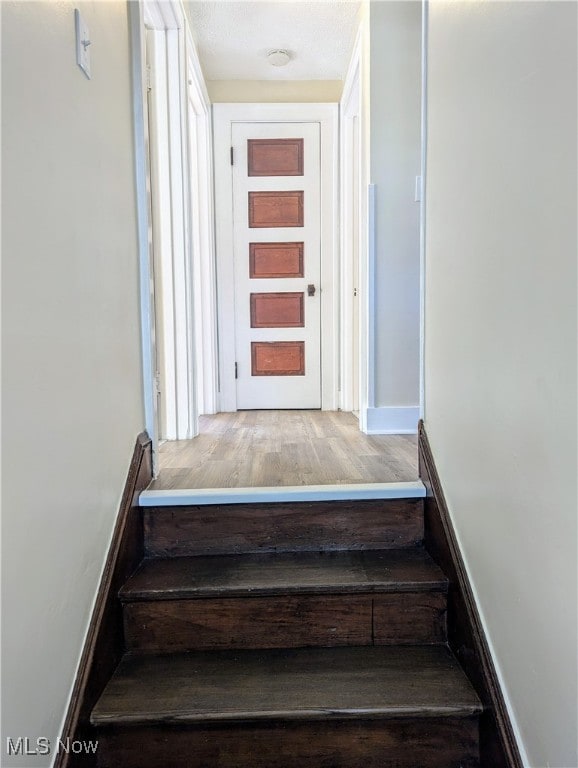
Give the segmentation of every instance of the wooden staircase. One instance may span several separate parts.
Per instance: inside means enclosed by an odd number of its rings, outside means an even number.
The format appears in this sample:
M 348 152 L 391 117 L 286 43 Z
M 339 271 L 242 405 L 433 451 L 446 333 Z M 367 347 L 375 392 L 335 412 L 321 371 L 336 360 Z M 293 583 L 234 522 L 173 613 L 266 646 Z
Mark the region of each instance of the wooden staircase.
M 423 548 L 423 499 L 377 501 L 238 504 L 147 508 L 144 512 L 146 558 L 119 592 L 123 609 L 126 654 L 93 710 L 90 720 L 99 738 L 98 760 L 101 768 L 478 768 L 480 701 L 446 644 L 447 579 Z

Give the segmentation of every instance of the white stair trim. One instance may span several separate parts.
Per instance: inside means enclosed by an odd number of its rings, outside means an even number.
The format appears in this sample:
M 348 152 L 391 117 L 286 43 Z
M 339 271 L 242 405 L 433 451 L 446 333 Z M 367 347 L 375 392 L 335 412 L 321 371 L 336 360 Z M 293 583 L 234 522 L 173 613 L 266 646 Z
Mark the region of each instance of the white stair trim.
M 140 495 L 139 502 L 142 507 L 225 504 L 234 504 L 259 502 L 326 501 L 380 499 L 423 498 L 426 494 L 425 487 L 421 481 L 377 483 L 337 485 L 289 486 L 199 489 L 144 490 Z

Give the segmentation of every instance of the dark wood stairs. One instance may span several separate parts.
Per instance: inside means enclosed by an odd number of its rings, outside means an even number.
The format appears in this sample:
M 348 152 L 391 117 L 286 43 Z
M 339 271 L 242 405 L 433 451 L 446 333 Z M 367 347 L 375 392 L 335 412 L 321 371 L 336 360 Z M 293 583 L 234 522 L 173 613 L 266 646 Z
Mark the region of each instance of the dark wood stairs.
M 126 653 L 91 714 L 99 739 L 98 761 L 103 768 L 478 768 L 480 701 L 446 643 L 447 579 L 423 548 L 423 500 L 399 500 L 147 508 L 144 513 L 146 559 L 121 589 Z

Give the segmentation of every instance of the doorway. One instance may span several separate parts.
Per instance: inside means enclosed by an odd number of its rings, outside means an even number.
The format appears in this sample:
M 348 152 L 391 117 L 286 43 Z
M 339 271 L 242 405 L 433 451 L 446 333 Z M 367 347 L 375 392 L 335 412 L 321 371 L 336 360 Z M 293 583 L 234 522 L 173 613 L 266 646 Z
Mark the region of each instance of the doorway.
M 339 276 L 337 212 L 338 189 L 337 134 L 337 104 L 240 104 L 214 106 L 219 337 L 220 341 L 220 391 L 219 410 L 305 408 L 338 409 L 338 286 Z
M 393 392 L 393 405 L 388 405 L 389 390 L 407 378 L 406 367 L 395 364 L 405 353 L 395 332 L 399 325 L 415 325 L 411 317 L 388 324 L 376 322 L 391 304 L 382 300 L 400 284 L 408 294 L 413 284 L 411 253 L 401 269 L 393 268 L 413 243 L 391 242 L 382 235 L 384 210 L 390 216 L 395 207 L 383 205 L 394 174 L 385 175 L 378 189 L 368 183 L 376 172 L 383 173 L 381 150 L 394 142 L 374 141 L 379 152 L 369 152 L 370 136 L 374 136 L 367 113 L 370 100 L 369 59 L 384 67 L 376 47 L 370 45 L 370 28 L 366 20 L 355 45 L 340 103 L 256 102 L 264 94 L 254 81 L 221 80 L 223 74 L 202 73 L 186 20 L 180 17 L 174 35 L 165 22 L 164 32 L 179 44 L 171 63 L 179 62 L 179 82 L 171 101 L 180 103 L 182 134 L 180 167 L 189 173 L 183 180 L 184 239 L 173 240 L 172 253 L 180 272 L 173 272 L 173 294 L 189 302 L 188 370 L 178 381 L 188 383 L 189 391 L 180 402 L 197 409 L 197 414 L 253 408 L 315 408 L 359 412 L 359 428 L 372 434 L 412 431 L 415 408 L 411 391 Z M 248 176 L 248 141 L 304 139 L 294 130 L 307 124 L 318 125 L 320 164 L 319 197 L 319 276 L 301 273 L 299 247 L 310 249 L 297 225 L 249 226 L 249 193 L 302 192 L 304 209 L 311 198 L 286 171 L 272 176 Z M 245 124 L 257 127 L 261 133 L 242 138 L 246 148 L 239 155 L 246 187 L 236 193 L 235 165 L 231 166 L 231 147 L 240 142 L 237 133 Z M 257 278 L 254 263 L 268 258 L 298 263 L 290 278 L 271 271 Z M 398 169 L 403 196 L 395 191 L 394 204 L 402 200 L 404 217 L 413 199 L 412 164 Z M 283 400 L 283 388 L 290 392 L 318 368 L 313 378 L 314 399 Z M 236 208 L 246 216 L 244 243 L 236 242 L 235 196 L 243 200 Z M 190 99 L 189 52 L 201 99 Z M 211 184 L 198 182 L 198 171 L 211 178 L 210 163 L 214 164 L 216 194 L 213 199 Z M 263 388 L 254 399 L 245 399 L 243 377 L 248 391 L 257 378 Z M 143 0 L 143 7 L 169 8 L 181 14 L 176 2 L 165 3 Z M 304 93 L 296 81 L 284 90 L 278 80 L 279 93 Z M 216 223 L 216 261 L 209 244 L 213 219 Z M 210 56 L 200 48 L 204 70 L 210 69 Z M 244 287 L 239 285 L 241 257 L 246 271 Z M 403 216 L 393 223 L 406 238 Z M 312 319 L 319 329 L 309 338 L 308 321 Z M 204 392 L 214 393 L 213 405 L 207 406 Z M 266 389 L 282 399 L 267 401 Z M 227 86 L 228 102 L 217 96 Z M 186 433 L 166 433 L 162 437 L 178 438 Z M 184 316 L 173 313 L 174 322 Z M 314 350 L 310 362 L 306 350 Z
M 217 384 L 216 353 L 215 264 L 214 260 L 212 138 L 210 104 L 191 34 L 180 3 L 145 0 L 133 6 L 132 31 L 138 38 L 138 66 L 141 81 L 137 86 L 137 114 L 142 108 L 142 126 L 136 125 L 138 144 L 143 139 L 145 160 L 140 188 L 139 219 L 148 230 L 147 240 L 141 242 L 143 326 L 143 354 L 147 429 L 153 439 L 154 455 L 159 441 L 189 439 L 198 434 L 198 414 L 215 412 Z

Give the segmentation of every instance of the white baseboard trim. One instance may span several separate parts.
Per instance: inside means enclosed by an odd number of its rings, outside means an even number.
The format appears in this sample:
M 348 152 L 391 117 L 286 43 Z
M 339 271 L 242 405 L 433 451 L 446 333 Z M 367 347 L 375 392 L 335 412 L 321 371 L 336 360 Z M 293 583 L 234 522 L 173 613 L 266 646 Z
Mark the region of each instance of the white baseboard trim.
M 340 500 L 419 498 L 425 497 L 425 487 L 420 480 L 408 482 L 376 483 L 341 485 L 293 486 L 232 488 L 152 490 L 145 490 L 140 494 L 139 503 L 142 507 L 222 504 L 235 504 L 257 502 L 327 501 Z
M 418 422 L 420 418 L 420 407 L 417 405 L 398 407 L 392 406 L 372 408 L 366 408 L 366 414 L 367 434 L 417 434 L 418 428 Z

